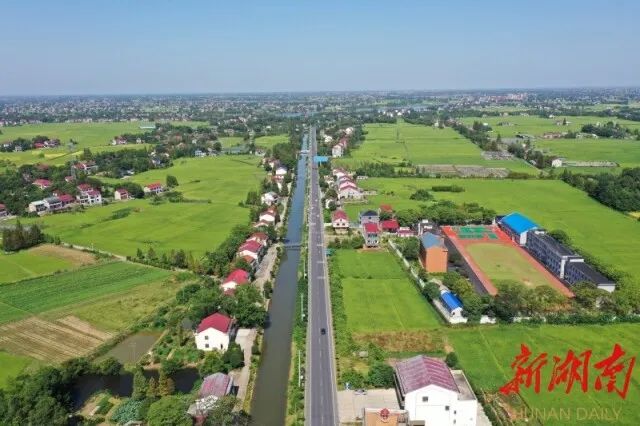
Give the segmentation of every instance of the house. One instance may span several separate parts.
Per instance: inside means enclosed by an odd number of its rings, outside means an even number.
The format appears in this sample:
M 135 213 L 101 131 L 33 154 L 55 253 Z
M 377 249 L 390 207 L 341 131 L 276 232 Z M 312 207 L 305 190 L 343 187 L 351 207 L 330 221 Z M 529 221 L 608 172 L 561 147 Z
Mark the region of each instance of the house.
M 102 197 L 100 192 L 96 190 L 88 184 L 82 184 L 77 186 L 79 193 L 76 198 L 80 204 L 85 205 L 91 205 L 102 204 Z
M 57 197 L 53 196 L 52 197 L 48 197 L 43 200 L 45 206 L 47 210 L 53 212 L 59 210 L 63 208 L 63 204 L 61 200 Z
M 219 313 L 215 313 L 203 319 L 198 326 L 195 335 L 196 347 L 200 350 L 208 351 L 215 350 L 226 351 L 229 345 L 233 331 L 233 320 L 225 315 Z
M 78 192 L 82 194 L 94 189 L 90 184 L 84 183 L 83 184 L 77 185 L 77 188 Z
M 397 236 L 401 238 L 408 238 L 415 237 L 415 233 L 411 228 L 407 227 L 399 227 L 397 232 Z
M 363 198 L 363 194 L 361 190 L 357 186 L 356 184 L 349 180 L 343 182 L 339 184 L 337 193 L 338 199 L 342 199 L 359 200 Z
M 189 406 L 187 413 L 195 419 L 197 424 L 203 424 L 208 414 L 214 407 L 218 399 L 231 394 L 234 384 L 233 380 L 229 375 L 218 372 L 204 378 L 196 399 L 194 403 Z
M 341 145 L 337 144 L 332 147 L 332 157 L 335 158 L 342 157 L 343 153 L 343 149 Z
M 447 272 L 448 254 L 448 250 L 445 245 L 444 238 L 431 232 L 425 232 L 420 238 L 420 260 L 423 267 L 428 273 L 442 273 Z
M 238 257 L 250 256 L 253 260 L 257 260 L 261 257 L 264 247 L 262 244 L 256 241 L 250 241 L 248 240 L 239 247 L 237 253 Z
M 46 179 L 37 179 L 33 181 L 33 185 L 34 185 L 38 187 L 43 190 L 48 188 L 52 185 L 51 181 L 50 181 Z
M 390 219 L 386 220 L 383 220 L 380 224 L 381 229 L 385 232 L 392 233 L 397 233 L 399 226 L 398 221 L 395 219 Z
M 8 213 L 5 205 L 4 204 L 0 204 L 0 217 L 4 217 L 8 216 Z
M 224 290 L 234 289 L 239 285 L 243 285 L 249 283 L 250 276 L 248 272 L 242 269 L 236 269 L 230 273 L 221 284 L 221 288 Z
M 347 215 L 344 210 L 335 210 L 332 214 L 332 226 L 335 231 L 342 232 L 349 229 L 349 220 Z
M 279 199 L 279 195 L 272 191 L 266 193 L 261 196 L 261 204 L 272 205 L 278 203 Z
M 261 220 L 257 222 L 253 225 L 253 228 L 258 228 L 268 227 L 272 225 L 272 224 L 263 220 Z
M 127 200 L 131 199 L 131 197 L 127 190 L 122 188 L 121 188 L 114 190 L 114 199 L 117 200 Z
M 34 201 L 28 204 L 28 212 L 33 213 L 37 213 L 39 214 L 47 211 L 47 208 L 43 200 L 37 200 L 39 201 Z
M 537 224 L 525 216 L 517 212 L 514 212 L 503 217 L 498 221 L 498 225 L 516 242 L 521 245 L 525 245 L 527 240 L 527 233 L 532 230 L 539 228 Z
M 377 247 L 379 244 L 379 234 L 378 227 L 377 223 L 371 222 L 367 222 L 362 225 L 362 230 L 365 241 L 365 245 L 368 247 Z
M 477 421 L 477 401 L 469 383 L 461 370 L 450 370 L 444 361 L 423 355 L 419 355 L 399 362 L 394 367 L 396 390 L 401 407 L 407 411 L 412 424 L 423 424 L 443 426 L 447 425 L 456 426 L 475 426 Z
M 75 198 L 72 195 L 68 194 L 61 194 L 57 196 L 59 197 L 58 198 L 61 202 L 63 207 L 65 207 L 75 202 Z
M 73 168 L 86 174 L 89 174 L 97 170 L 97 166 L 93 161 L 89 161 L 87 162 L 79 162 L 73 165 Z
M 246 240 L 249 241 L 255 241 L 259 243 L 264 247 L 267 247 L 269 243 L 269 238 L 267 234 L 263 232 L 255 232 Z
M 378 213 L 372 210 L 366 210 L 368 211 L 361 212 L 360 215 L 360 224 L 363 225 L 367 223 L 373 223 L 377 225 L 379 222 L 379 217 Z
M 164 189 L 163 185 L 159 182 L 153 182 L 155 183 L 148 184 L 143 187 L 143 190 L 145 194 L 158 194 L 163 193 Z
M 441 290 L 440 300 L 442 304 L 446 309 L 448 313 L 450 318 L 463 318 L 462 314 L 463 310 L 463 304 L 459 298 L 453 293 L 447 289 L 442 291 Z
M 421 235 L 425 233 L 433 230 L 433 225 L 429 220 L 425 219 L 424 219 L 417 223 L 418 236 L 419 235 Z
M 271 206 L 266 210 L 260 213 L 259 217 L 259 221 L 263 221 L 271 225 L 275 224 L 277 220 L 277 210 L 275 207 Z
M 194 155 L 198 158 L 206 157 L 207 154 L 204 152 L 198 149 L 199 150 L 195 150 Z
M 275 175 L 284 177 L 287 173 L 287 168 L 283 166 L 280 166 L 275 169 Z
M 563 163 L 562 159 L 557 158 L 552 160 L 551 165 L 554 168 L 562 167 Z

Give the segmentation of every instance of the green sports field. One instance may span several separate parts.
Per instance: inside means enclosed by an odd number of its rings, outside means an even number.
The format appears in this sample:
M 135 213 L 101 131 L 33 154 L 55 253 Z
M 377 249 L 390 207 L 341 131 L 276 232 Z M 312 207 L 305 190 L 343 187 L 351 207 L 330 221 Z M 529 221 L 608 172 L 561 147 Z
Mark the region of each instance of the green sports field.
M 464 187 L 466 192 L 456 193 L 433 193 L 436 199 L 448 199 L 459 203 L 468 202 L 475 202 L 485 207 L 493 209 L 499 214 L 518 211 L 528 216 L 542 227 L 550 230 L 561 229 L 567 232 L 576 246 L 591 254 L 607 264 L 631 276 L 629 281 L 640 285 L 640 263 L 637 256 L 640 251 L 640 223 L 632 217 L 613 210 L 597 202 L 582 191 L 556 180 L 500 180 L 454 179 L 385 178 L 372 178 L 359 182 L 363 188 L 378 190 L 378 195 L 369 197 L 369 203 L 363 205 L 351 204 L 347 205 L 347 211 L 350 218 L 357 218 L 358 211 L 368 208 L 377 208 L 381 203 L 390 204 L 397 210 L 416 208 L 424 202 L 410 200 L 409 196 L 419 188 L 430 189 L 432 185 L 452 184 Z
M 115 203 L 105 206 L 87 208 L 84 212 L 59 214 L 30 220 L 42 225 L 46 233 L 60 237 L 62 241 L 99 249 L 118 254 L 135 256 L 138 247 L 145 251 L 151 246 L 159 253 L 181 248 L 199 255 L 216 248 L 228 235 L 233 226 L 247 223 L 249 219 L 249 209 L 238 206 L 239 201 L 244 201 L 249 190 L 257 189 L 260 181 L 264 178 L 264 171 L 257 167 L 258 159 L 254 156 L 222 156 L 218 157 L 194 158 L 177 160 L 174 166 L 168 169 L 154 170 L 134 176 L 131 180 L 144 185 L 158 180 L 164 183 L 168 174 L 176 176 L 180 185 L 175 190 L 182 192 L 184 197 L 201 202 L 152 204 L 150 200 L 135 200 Z M 113 219 L 114 212 L 123 209 L 130 212 L 125 218 Z M 118 180 L 108 180 L 116 184 Z
M 466 249 L 481 269 L 491 280 L 495 285 L 506 280 L 514 280 L 524 284 L 528 287 L 535 287 L 543 285 L 551 285 L 545 276 L 525 259 L 522 254 L 513 247 L 507 245 L 477 242 L 465 246 Z
M 398 331 L 419 330 L 438 327 L 440 323 L 436 313 L 410 281 L 391 253 L 386 251 L 374 252 L 366 252 L 351 250 L 338 250 L 336 254 L 342 275 L 343 294 L 348 326 L 351 331 L 368 333 Z
M 431 164 L 477 165 L 488 167 L 503 167 L 516 171 L 535 172 L 535 169 L 520 159 L 488 161 L 482 158 L 480 149 L 470 141 L 464 138 L 451 128 L 440 129 L 427 126 L 409 124 L 403 121 L 399 121 L 395 124 L 378 123 L 365 125 L 363 129 L 367 132 L 365 141 L 357 148 L 351 150 L 351 157 L 334 160 L 335 164 L 343 165 L 353 168 L 362 162 L 383 162 L 397 165 L 404 161 L 411 161 L 414 165 Z
M 640 411 L 636 410 L 640 402 L 640 374 L 636 364 L 626 400 L 621 399 L 618 395 L 594 390 L 594 382 L 599 370 L 590 369 L 589 390 L 584 394 L 576 382 L 570 395 L 565 394 L 562 385 L 551 393 L 547 389 L 553 366 L 553 356 L 557 355 L 564 359 L 569 349 L 578 354 L 589 349 L 593 350 L 591 365 L 610 355 L 614 344 L 619 343 L 629 356 L 637 356 L 637 349 L 640 345 L 640 338 L 635 324 L 562 326 L 523 326 L 512 324 L 504 326 L 487 326 L 447 330 L 447 336 L 460 361 L 462 367 L 475 390 L 483 390 L 489 393 L 497 393 L 498 389 L 514 377 L 510 365 L 520 350 L 520 343 L 528 345 L 533 354 L 532 358 L 544 352 L 548 353 L 549 364 L 542 370 L 542 384 L 540 393 L 536 394 L 532 389 L 523 389 L 521 394 L 532 409 L 570 409 L 573 413 L 572 421 L 554 418 L 547 418 L 544 425 L 557 425 L 576 424 L 592 426 L 606 424 L 635 425 L 640 424 Z M 621 411 L 619 419 L 613 423 L 594 418 L 575 421 L 578 407 L 589 411 L 607 409 L 611 415 L 614 408 Z

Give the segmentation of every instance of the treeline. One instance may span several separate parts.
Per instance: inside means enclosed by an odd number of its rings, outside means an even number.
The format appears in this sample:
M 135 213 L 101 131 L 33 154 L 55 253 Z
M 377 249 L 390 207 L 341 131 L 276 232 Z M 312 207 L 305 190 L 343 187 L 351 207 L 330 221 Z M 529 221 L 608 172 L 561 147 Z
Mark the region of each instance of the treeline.
M 440 200 L 431 205 L 423 205 L 416 209 L 399 210 L 396 214 L 396 218 L 401 226 L 412 226 L 421 220 L 426 219 L 430 220 L 439 224 L 455 225 L 470 224 L 491 224 L 496 214 L 494 210 L 485 208 L 476 203 L 464 203 L 459 205 L 449 200 Z
M 5 252 L 18 251 L 22 249 L 33 247 L 45 241 L 45 237 L 38 225 L 32 225 L 28 227 L 23 227 L 19 220 L 14 227 L 7 227 L 3 229 L 2 236 L 2 246 Z
M 567 183 L 586 192 L 593 198 L 605 205 L 617 210 L 625 212 L 640 210 L 640 168 L 625 169 L 619 174 L 604 173 L 595 175 L 588 175 L 573 173 L 565 169 L 561 176 L 562 180 Z
M 153 168 L 161 168 L 171 166 L 171 160 L 164 156 L 158 156 L 152 159 L 149 151 L 145 149 L 126 149 L 115 151 L 107 151 L 94 154 L 87 147 L 81 156 L 81 160 L 86 161 L 94 161 L 100 171 L 104 173 L 106 177 L 119 178 L 128 175 L 132 173 L 137 174 L 147 171 Z
M 455 185 L 435 185 L 430 189 L 435 192 L 450 192 L 457 193 L 464 192 L 465 188 L 461 186 Z
M 0 152 L 13 152 L 17 148 L 23 151 L 34 149 L 36 143 L 43 143 L 46 141 L 51 141 L 51 147 L 60 146 L 60 139 L 51 139 L 47 136 L 38 135 L 30 139 L 20 137 L 13 140 L 7 141 L 3 141 L 3 143 L 0 143 Z
M 609 121 L 603 125 L 597 126 L 599 125 L 589 124 L 583 125 L 581 129 L 582 133 L 594 134 L 600 137 L 608 138 L 623 139 L 629 137 L 633 135 L 640 137 L 638 129 L 632 132 L 627 128 L 620 125 L 620 124 Z
M 484 150 L 489 151 L 498 151 L 498 146 L 496 141 L 489 138 L 488 132 L 492 127 L 485 126 L 478 121 L 474 121 L 473 125 L 470 128 L 460 122 L 452 125 L 453 128 L 464 137 L 470 140 Z

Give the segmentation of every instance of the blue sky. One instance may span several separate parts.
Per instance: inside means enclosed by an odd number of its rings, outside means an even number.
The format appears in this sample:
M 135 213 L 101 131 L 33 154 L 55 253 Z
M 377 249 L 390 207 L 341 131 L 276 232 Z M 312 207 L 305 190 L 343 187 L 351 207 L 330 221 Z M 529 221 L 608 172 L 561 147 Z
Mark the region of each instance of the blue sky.
M 155 0 L 47 1 L 3 1 L 0 16 L 2 35 L 0 42 L 0 95 L 28 94 L 165 93 L 335 90 L 428 89 L 606 86 L 640 86 L 640 24 L 640 1 L 509 0 L 501 1 L 362 1 L 358 0 L 224 1 Z

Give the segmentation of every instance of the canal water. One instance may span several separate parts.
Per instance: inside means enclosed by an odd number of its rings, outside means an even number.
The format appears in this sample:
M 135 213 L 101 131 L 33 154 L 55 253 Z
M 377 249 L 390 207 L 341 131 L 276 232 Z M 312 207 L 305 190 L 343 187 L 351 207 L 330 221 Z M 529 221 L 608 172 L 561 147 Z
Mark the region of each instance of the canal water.
M 269 311 L 268 321 L 265 329 L 261 361 L 258 369 L 251 410 L 254 426 L 281 426 L 285 424 L 286 406 L 287 402 L 286 398 L 291 358 L 291 350 L 293 319 L 296 302 L 297 273 L 301 255 L 299 247 L 289 247 L 283 254 L 275 283 Z M 286 237 L 289 244 L 296 245 L 301 242 L 306 186 L 307 157 L 304 153 L 299 159 L 297 166 L 296 185 L 291 202 Z M 307 134 L 303 138 L 303 150 L 307 150 Z

